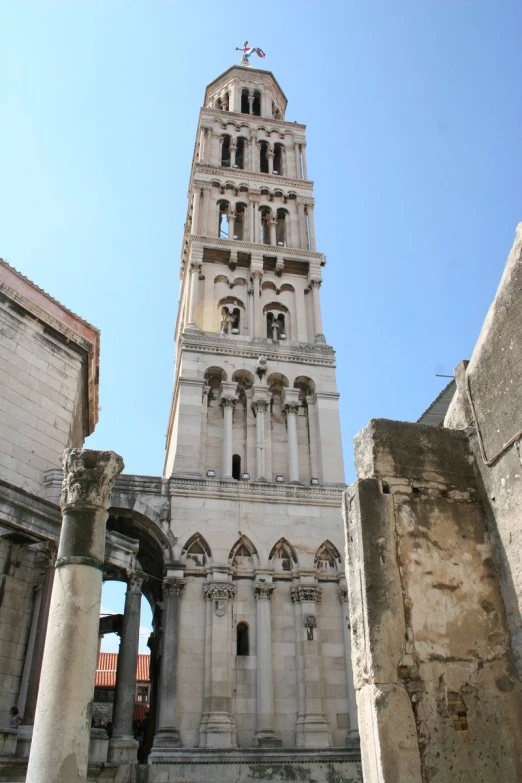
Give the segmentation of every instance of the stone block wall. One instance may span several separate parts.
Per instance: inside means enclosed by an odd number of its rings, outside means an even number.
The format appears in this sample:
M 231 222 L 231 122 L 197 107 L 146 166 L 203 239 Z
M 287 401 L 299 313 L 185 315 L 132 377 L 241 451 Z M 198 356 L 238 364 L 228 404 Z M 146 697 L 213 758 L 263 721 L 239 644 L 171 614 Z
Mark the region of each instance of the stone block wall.
M 43 471 L 59 466 L 59 456 L 71 442 L 77 416 L 81 409 L 79 384 L 82 366 L 81 357 L 45 333 L 43 326 L 4 305 L 0 305 L 0 476 L 30 492 L 37 492 L 41 485 Z
M 522 701 L 519 682 L 510 664 L 507 622 L 483 508 L 478 493 L 467 435 L 462 432 L 374 419 L 356 438 L 357 481 L 345 494 L 349 590 L 352 624 L 352 658 L 357 695 L 365 781 L 407 781 L 411 783 L 490 783 L 494 781 L 513 783 L 522 779 L 521 736 Z

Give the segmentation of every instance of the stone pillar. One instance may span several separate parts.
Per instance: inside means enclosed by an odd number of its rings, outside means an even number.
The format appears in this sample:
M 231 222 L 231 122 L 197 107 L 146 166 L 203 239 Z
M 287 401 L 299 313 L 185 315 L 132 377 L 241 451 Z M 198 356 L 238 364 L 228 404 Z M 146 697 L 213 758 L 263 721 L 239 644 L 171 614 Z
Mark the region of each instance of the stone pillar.
M 248 337 L 254 337 L 254 318 L 253 295 L 253 289 L 249 287 L 248 292 Z
M 211 190 L 211 186 L 206 185 L 202 187 L 203 193 L 203 217 L 202 221 L 201 234 L 204 236 L 210 236 L 209 221 L 209 205 Z
M 199 298 L 199 277 L 202 266 L 202 259 L 198 256 L 202 255 L 202 251 L 195 253 L 193 247 L 191 254 L 190 270 L 191 276 L 191 287 L 188 314 L 188 322 L 187 326 L 191 328 L 198 328 L 196 322 L 196 314 Z
M 132 573 L 128 580 L 118 658 L 113 718 L 113 735 L 110 741 L 108 760 L 113 763 L 137 763 L 137 754 L 138 744 L 133 735 L 133 720 L 135 700 L 137 660 L 139 645 L 139 636 L 141 605 L 141 590 L 145 576 L 141 573 Z
M 235 166 L 236 160 L 236 155 L 237 145 L 234 139 L 231 138 L 229 149 L 230 149 L 230 166 L 231 168 Z
M 257 269 L 252 272 L 253 282 L 253 298 L 254 320 L 254 337 L 264 337 L 262 327 L 262 319 L 260 295 L 260 283 L 262 276 L 262 270 Z
M 268 747 L 281 746 L 282 742 L 274 730 L 274 706 L 272 649 L 270 600 L 276 585 L 269 583 L 255 583 L 254 588 L 254 594 L 256 601 L 256 615 L 257 643 L 256 688 L 257 722 L 254 740 L 259 747 Z
M 248 98 L 249 112 L 250 115 L 253 115 L 253 111 L 254 93 L 253 91 L 249 90 Z
M 320 298 L 319 292 L 322 280 L 317 279 L 311 279 L 309 283 L 312 294 L 313 304 L 314 336 L 314 341 L 324 343 L 325 339 L 323 332 Z
M 296 204 L 298 219 L 299 244 L 298 246 L 302 249 L 308 249 L 308 240 L 306 228 L 306 217 L 304 211 L 304 202 L 298 200 Z
M 200 188 L 196 186 L 193 196 L 193 207 L 192 216 L 191 235 L 198 235 L 199 231 L 199 213 L 200 201 L 201 195 Z
M 306 208 L 307 208 L 308 221 L 309 235 L 310 248 L 308 248 L 312 251 L 316 251 L 315 225 L 314 224 L 314 206 L 312 203 L 308 203 Z
M 223 137 L 222 135 L 218 137 L 218 160 L 216 163 L 217 167 L 222 165 L 223 151 L 224 135 Z
M 231 663 L 230 644 L 230 635 L 229 599 L 234 598 L 236 594 L 236 586 L 228 582 L 213 582 L 204 584 L 204 596 L 212 605 L 207 615 L 210 626 L 209 653 L 206 662 L 210 670 L 206 682 L 209 688 L 200 729 L 200 747 L 237 747 L 237 732 L 232 709 L 233 670 Z
M 255 172 L 259 171 L 258 158 L 258 147 L 257 138 L 254 133 L 251 137 L 250 147 L 251 145 L 251 171 Z
M 273 148 L 269 148 L 268 153 L 267 151 L 268 165 L 268 172 L 271 176 L 273 173 L 273 168 L 274 152 Z
M 317 431 L 317 421 L 316 398 L 315 393 L 309 393 L 306 398 L 307 405 L 308 423 L 310 446 L 310 461 L 311 477 L 318 478 L 321 482 L 323 479 L 322 471 L 320 471 L 320 450 Z
M 39 581 L 35 588 L 39 594 L 35 603 L 35 626 L 34 643 L 25 699 L 25 703 L 22 708 L 19 700 L 19 707 L 23 715 L 23 724 L 19 727 L 18 731 L 15 755 L 21 757 L 29 757 L 35 716 L 45 642 L 54 576 L 54 568 L 56 553 L 56 548 L 54 544 L 47 544 L 36 554 L 35 563 L 42 571 Z
M 308 181 L 307 165 L 306 158 L 306 144 L 302 144 L 301 147 L 302 156 L 303 178 Z
M 151 761 L 159 761 L 170 749 L 179 748 L 181 744 L 177 722 L 177 709 L 178 705 L 177 686 L 177 670 L 178 662 L 181 601 L 187 580 L 168 578 L 163 581 L 163 633 L 158 696 L 159 700 L 157 718 L 157 726 L 150 757 Z
M 110 492 L 116 478 L 123 468 L 123 460 L 113 452 L 73 449 L 64 451 L 62 462 L 65 476 L 61 492 L 62 526 L 51 600 L 31 749 L 25 783 L 86 783 L 93 694 L 98 651 L 98 631 L 105 549 L 106 523 Z
M 259 238 L 259 224 L 258 220 L 259 210 L 259 204 L 260 202 L 258 198 L 252 199 L 251 197 L 250 201 L 251 205 L 251 220 L 250 241 L 254 243 L 258 242 Z
M 273 247 L 277 245 L 276 234 L 276 228 L 278 223 L 277 218 L 274 216 L 269 219 L 270 237 L 270 243 Z
M 238 398 L 236 394 L 237 383 L 222 382 L 221 404 L 223 408 L 224 421 L 223 428 L 222 457 L 222 462 L 221 479 L 232 479 L 233 434 L 233 410 Z
M 288 481 L 291 483 L 299 483 L 299 466 L 298 451 L 297 428 L 297 415 L 299 407 L 299 401 L 298 397 L 299 393 L 297 389 L 285 389 L 282 402 L 283 402 L 282 409 L 286 412 L 287 420 L 288 458 L 289 470 Z
M 317 625 L 316 606 L 321 600 L 321 588 L 312 584 L 300 584 L 291 588 L 291 598 L 295 607 L 296 629 L 296 644 L 298 659 L 298 680 L 299 686 L 297 719 L 296 724 L 296 744 L 297 748 L 326 747 L 331 745 L 330 728 L 323 710 L 323 687 L 321 647 Z
M 338 595 L 341 607 L 346 668 L 347 684 L 347 692 L 349 719 L 349 728 L 347 738 L 349 740 L 357 740 L 359 736 L 357 707 L 353 673 L 351 659 L 350 612 L 349 605 L 348 590 L 346 586 L 342 586 L 338 588 Z
M 233 239 L 235 234 L 235 230 L 236 214 L 232 209 L 228 213 L 228 238 Z
M 254 397 L 252 405 L 256 418 L 256 480 L 267 480 L 265 453 L 266 449 L 265 438 L 265 413 L 268 409 L 270 398 L 270 393 L 267 387 L 257 386 L 254 389 Z
M 300 149 L 298 143 L 294 143 L 295 162 L 296 172 L 296 178 L 301 180 L 302 176 L 301 171 L 301 166 Z

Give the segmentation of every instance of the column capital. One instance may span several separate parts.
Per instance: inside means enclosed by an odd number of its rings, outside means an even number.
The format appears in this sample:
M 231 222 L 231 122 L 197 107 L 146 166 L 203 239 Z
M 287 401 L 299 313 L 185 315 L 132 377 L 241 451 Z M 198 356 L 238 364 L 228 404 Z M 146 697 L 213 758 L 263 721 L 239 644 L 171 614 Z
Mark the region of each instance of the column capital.
M 260 281 L 263 275 L 263 270 L 261 269 L 252 269 L 251 272 L 252 277 Z
M 314 585 L 296 585 L 291 588 L 291 599 L 293 603 L 308 602 L 315 602 L 317 603 L 321 601 L 321 587 Z
M 254 399 L 252 402 L 252 408 L 255 413 L 264 413 L 267 411 L 269 404 L 269 399 Z
M 286 402 L 282 405 L 282 409 L 288 416 L 288 414 L 293 415 L 297 415 L 299 408 L 299 404 L 300 403 L 291 401 L 292 402 Z
M 183 579 L 176 579 L 166 578 L 163 582 L 163 593 L 164 597 L 170 597 L 175 596 L 179 598 L 183 597 L 184 590 L 187 582 Z
M 272 583 L 255 583 L 253 586 L 255 600 L 266 600 L 270 601 L 273 593 L 275 589 L 276 585 Z
M 128 587 L 128 592 L 137 594 L 141 594 L 143 584 L 146 578 L 146 576 L 143 572 L 139 571 L 140 572 L 132 572 L 128 574 L 128 579 L 127 583 Z
M 221 395 L 220 399 L 221 405 L 225 408 L 234 408 L 235 405 L 239 398 L 236 394 L 230 393 L 226 393 Z
M 320 278 L 312 278 L 310 279 L 309 280 L 309 286 L 311 289 L 316 288 L 320 288 L 322 283 L 322 279 Z
M 196 259 L 190 261 L 190 272 L 193 273 L 200 273 L 202 266 L 202 260 Z
M 62 514 L 73 509 L 82 509 L 86 508 L 103 510 L 108 511 L 110 494 L 116 479 L 124 467 L 123 459 L 113 451 L 98 451 L 74 448 L 65 450 L 61 458 L 61 462 L 64 474 L 60 499 Z
M 205 599 L 214 601 L 214 610 L 217 616 L 221 617 L 225 615 L 228 600 L 235 597 L 236 593 L 236 585 L 229 583 L 206 583 L 203 587 Z
M 317 620 L 315 615 L 311 614 L 306 614 L 303 618 L 303 626 L 306 628 L 313 628 L 317 627 Z
M 204 193 L 210 193 L 212 189 L 212 185 L 209 183 L 205 183 L 201 185 L 201 189 L 203 192 Z
M 296 389 L 289 389 L 285 388 L 282 397 L 282 410 L 292 414 L 297 414 L 299 407 L 299 391 Z

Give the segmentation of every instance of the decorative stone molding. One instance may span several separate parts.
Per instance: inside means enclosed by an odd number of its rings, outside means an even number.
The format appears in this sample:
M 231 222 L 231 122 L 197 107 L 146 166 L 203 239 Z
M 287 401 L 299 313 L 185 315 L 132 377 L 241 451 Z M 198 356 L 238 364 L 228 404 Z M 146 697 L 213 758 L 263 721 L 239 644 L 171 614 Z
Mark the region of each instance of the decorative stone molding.
M 317 626 L 317 620 L 315 615 L 311 614 L 306 614 L 303 619 L 303 626 L 306 628 L 316 628 Z
M 257 357 L 261 353 L 269 359 L 277 361 L 282 360 L 297 363 L 306 361 L 306 364 L 335 367 L 335 355 L 332 347 L 326 344 L 304 343 L 286 341 L 282 344 L 277 344 L 266 338 L 255 338 L 248 340 L 235 339 L 232 344 L 229 338 L 218 333 L 194 332 L 182 333 L 180 343 L 182 348 L 190 348 L 190 350 L 244 357 Z
M 239 398 L 236 394 L 222 394 L 220 400 L 223 408 L 234 408 L 235 405 Z
M 272 180 L 273 175 L 256 171 L 251 171 L 247 169 L 233 169 L 229 170 L 228 167 L 217 167 L 197 160 L 194 165 L 194 172 L 193 176 L 207 173 L 223 176 L 223 168 L 226 168 L 228 174 L 230 170 L 235 176 L 242 175 L 243 177 L 248 176 L 249 181 L 267 182 L 267 179 Z M 308 191 L 313 187 L 313 181 L 304 179 L 293 179 L 285 177 L 281 175 L 275 175 L 282 186 L 297 188 Z M 260 141 L 267 140 L 262 138 L 259 142 L 252 138 L 252 142 L 259 148 Z
M 321 601 L 321 588 L 314 585 L 297 585 L 291 588 L 291 598 L 293 603 L 302 602 L 315 602 L 317 603 Z
M 61 508 L 64 513 L 70 509 L 79 508 L 88 508 L 108 510 L 110 493 L 117 477 L 124 468 L 123 458 L 111 451 L 100 451 L 76 449 L 66 449 L 61 458 L 61 462 L 64 474 L 60 500 Z
M 269 583 L 255 583 L 253 587 L 254 591 L 254 596 L 256 600 L 270 600 L 275 589 L 275 584 Z
M 230 598 L 234 598 L 236 594 L 236 586 L 230 583 L 208 583 L 203 586 L 205 599 L 214 601 L 214 610 L 217 616 L 221 617 L 225 615 L 226 611 L 227 602 Z
M 163 582 L 163 596 L 175 596 L 181 598 L 183 595 L 186 584 L 186 580 L 180 579 L 165 579 Z
M 248 252 L 259 252 L 260 244 L 241 240 L 224 239 L 216 237 L 212 237 L 193 234 L 187 237 L 187 241 L 192 244 L 196 242 L 208 248 L 243 249 Z M 325 254 L 303 248 L 298 248 L 284 247 L 284 253 L 286 257 L 295 257 L 304 263 L 309 263 L 310 259 L 317 259 L 321 265 L 326 265 L 326 259 Z M 263 244 L 262 255 L 276 255 L 281 253 L 281 247 L 277 246 Z
M 282 409 L 285 413 L 289 414 L 293 414 L 297 415 L 299 408 L 299 403 L 294 401 L 288 401 L 283 404 Z
M 256 414 L 259 413 L 265 413 L 267 410 L 269 405 L 269 401 L 265 399 L 261 399 L 257 400 L 254 399 L 252 403 L 252 408 Z

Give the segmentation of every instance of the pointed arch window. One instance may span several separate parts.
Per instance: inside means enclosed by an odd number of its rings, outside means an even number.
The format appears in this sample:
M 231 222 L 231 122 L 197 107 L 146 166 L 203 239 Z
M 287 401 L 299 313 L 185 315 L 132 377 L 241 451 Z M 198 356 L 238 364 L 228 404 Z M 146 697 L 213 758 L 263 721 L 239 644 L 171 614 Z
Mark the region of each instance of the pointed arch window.
M 182 557 L 184 557 L 188 565 L 197 566 L 201 567 L 207 565 L 211 559 L 211 551 L 209 545 L 201 534 L 196 533 L 186 543 L 182 551 Z
M 275 571 L 284 572 L 292 572 L 294 565 L 297 565 L 297 555 L 294 549 L 285 538 L 281 538 L 274 546 L 270 554 L 269 559 Z
M 245 570 L 250 571 L 254 569 L 258 560 L 258 553 L 253 543 L 245 536 L 241 536 L 232 548 L 229 554 L 229 564 L 237 570 Z
M 319 548 L 316 553 L 314 560 L 314 566 L 316 570 L 322 573 L 336 573 L 341 570 L 342 562 L 341 556 L 336 547 L 329 541 L 325 541 Z

